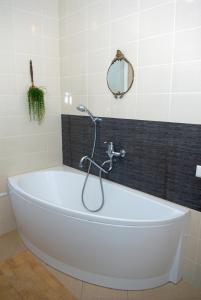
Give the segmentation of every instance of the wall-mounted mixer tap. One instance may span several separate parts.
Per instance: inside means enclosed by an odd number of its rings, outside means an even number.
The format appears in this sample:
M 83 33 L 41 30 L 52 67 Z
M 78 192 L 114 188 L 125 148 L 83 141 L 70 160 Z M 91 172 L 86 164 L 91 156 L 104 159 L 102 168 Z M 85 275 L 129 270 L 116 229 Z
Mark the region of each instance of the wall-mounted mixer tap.
M 104 142 L 104 144 L 108 144 L 108 148 L 106 152 L 109 158 L 109 160 L 105 161 L 102 165 L 102 167 L 106 165 L 107 164 L 109 164 L 109 169 L 107 170 L 108 172 L 112 170 L 113 166 L 113 158 L 116 157 L 122 158 L 125 157 L 126 153 L 127 152 L 123 149 L 122 149 L 118 152 L 117 152 L 114 150 L 114 146 L 113 142 Z
M 110 143 L 105 142 L 103 143 L 108 144 L 108 148 L 106 152 L 111 160 L 113 157 L 123 157 L 121 158 L 125 157 L 126 151 L 123 149 L 119 150 L 121 151 L 119 152 L 114 151 L 114 146 L 113 142 L 108 142 Z

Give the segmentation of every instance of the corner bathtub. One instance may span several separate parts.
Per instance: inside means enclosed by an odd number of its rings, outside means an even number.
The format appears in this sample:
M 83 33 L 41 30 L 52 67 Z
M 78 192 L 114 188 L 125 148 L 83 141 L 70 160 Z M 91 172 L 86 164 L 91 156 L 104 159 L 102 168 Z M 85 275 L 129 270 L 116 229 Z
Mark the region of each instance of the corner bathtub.
M 181 263 L 184 233 L 189 210 L 180 206 L 106 180 L 103 181 L 105 193 L 105 206 L 99 213 L 90 213 L 83 208 L 80 197 L 85 174 L 77 170 L 67 167 L 59 167 L 16 176 L 9 178 L 9 189 L 19 232 L 26 246 L 37 256 L 51 266 L 72 276 L 91 283 L 113 288 L 129 290 L 138 290 L 156 287 L 169 281 L 176 283 L 181 279 Z M 98 201 L 100 192 L 97 177 L 91 176 L 87 189 L 86 197 L 89 201 L 88 205 L 92 207 Z

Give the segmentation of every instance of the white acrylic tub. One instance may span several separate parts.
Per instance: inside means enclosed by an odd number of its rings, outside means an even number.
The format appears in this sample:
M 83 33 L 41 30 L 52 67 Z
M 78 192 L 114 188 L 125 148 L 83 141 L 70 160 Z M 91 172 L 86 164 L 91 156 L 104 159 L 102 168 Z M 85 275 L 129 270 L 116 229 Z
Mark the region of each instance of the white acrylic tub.
M 85 173 L 68 167 L 59 167 L 16 176 L 9 178 L 9 189 L 19 231 L 23 240 L 29 249 L 48 264 L 65 273 L 85 281 L 112 288 L 131 290 L 138 290 L 156 287 L 169 281 L 176 283 L 181 279 L 181 263 L 184 233 L 189 212 L 186 208 L 112 182 L 104 180 L 105 200 L 105 207 L 99 213 L 90 213 L 83 208 L 80 197 Z M 100 199 L 100 192 L 97 177 L 91 176 L 87 189 L 88 204 L 93 209 Z

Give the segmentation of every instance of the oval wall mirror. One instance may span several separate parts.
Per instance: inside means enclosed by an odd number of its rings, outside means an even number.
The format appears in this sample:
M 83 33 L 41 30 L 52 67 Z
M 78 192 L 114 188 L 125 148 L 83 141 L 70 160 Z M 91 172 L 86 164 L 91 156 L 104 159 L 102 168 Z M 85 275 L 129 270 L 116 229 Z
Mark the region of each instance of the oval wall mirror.
M 107 83 L 108 87 L 113 94 L 115 98 L 122 98 L 130 89 L 133 83 L 134 79 L 134 71 L 132 66 L 130 62 L 124 57 L 123 53 L 119 50 L 117 50 L 116 56 L 113 60 L 108 70 L 107 75 Z

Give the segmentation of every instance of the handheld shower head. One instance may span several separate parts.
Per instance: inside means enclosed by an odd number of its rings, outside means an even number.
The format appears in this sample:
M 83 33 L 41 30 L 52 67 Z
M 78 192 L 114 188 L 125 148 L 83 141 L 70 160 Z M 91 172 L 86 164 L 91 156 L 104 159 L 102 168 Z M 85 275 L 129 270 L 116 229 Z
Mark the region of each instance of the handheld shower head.
M 99 118 L 94 117 L 92 114 L 84 105 L 80 104 L 81 105 L 77 106 L 77 110 L 79 110 L 81 112 L 86 112 L 90 117 L 95 124 L 97 121 L 101 121 L 101 119 Z
M 85 112 L 86 111 L 86 107 L 85 106 L 81 104 L 82 105 L 77 106 L 77 110 L 82 111 L 80 112 Z

